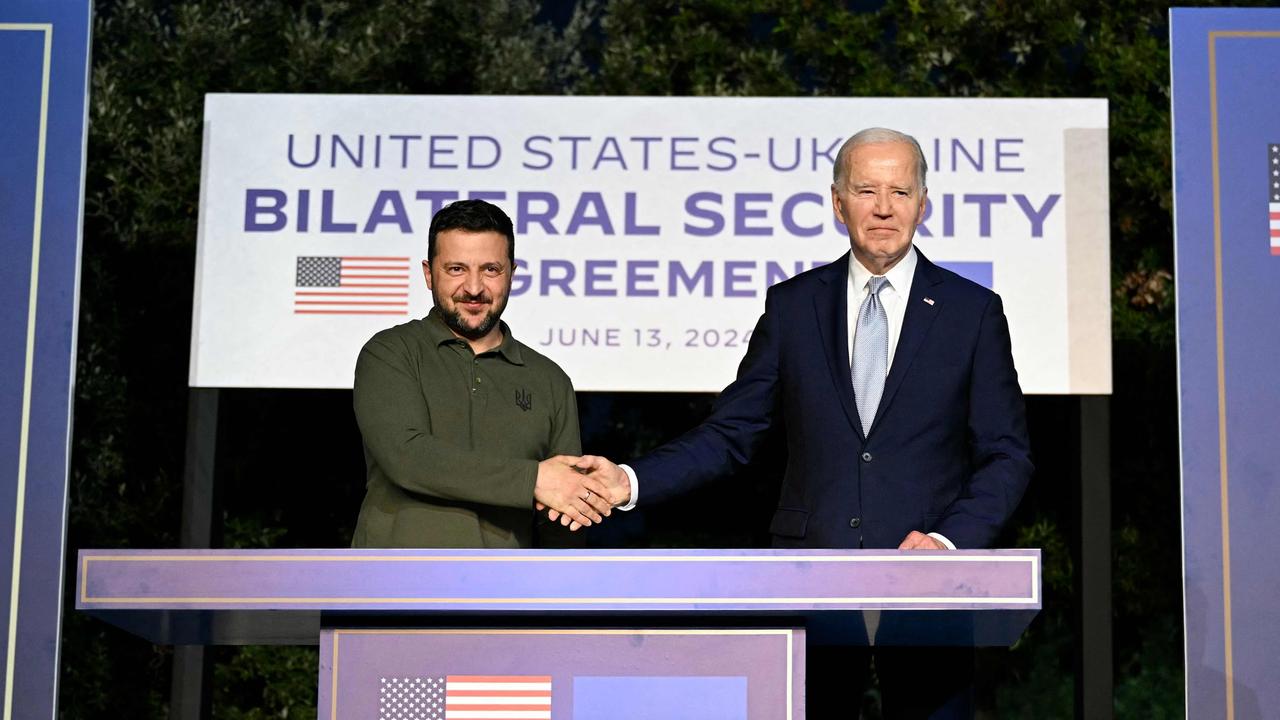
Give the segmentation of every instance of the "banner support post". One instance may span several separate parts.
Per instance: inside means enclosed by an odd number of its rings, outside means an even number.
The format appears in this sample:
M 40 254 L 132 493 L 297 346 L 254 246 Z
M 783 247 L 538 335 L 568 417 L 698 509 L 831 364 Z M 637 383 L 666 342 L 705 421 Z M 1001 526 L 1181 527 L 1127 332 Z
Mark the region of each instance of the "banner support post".
M 204 549 L 213 547 L 220 532 L 215 532 L 216 500 L 215 466 L 220 389 L 192 387 L 189 392 L 186 445 L 184 467 L 180 547 Z M 197 645 L 174 645 L 169 720 L 207 720 L 211 715 L 211 688 L 212 664 L 207 661 L 205 646 Z
M 1105 395 L 1080 395 L 1078 399 L 1078 437 L 1079 459 L 1078 496 L 1079 536 L 1076 551 L 1080 577 L 1075 581 L 1077 610 L 1075 716 L 1083 720 L 1110 720 L 1113 716 L 1113 675 L 1111 562 L 1110 397 Z

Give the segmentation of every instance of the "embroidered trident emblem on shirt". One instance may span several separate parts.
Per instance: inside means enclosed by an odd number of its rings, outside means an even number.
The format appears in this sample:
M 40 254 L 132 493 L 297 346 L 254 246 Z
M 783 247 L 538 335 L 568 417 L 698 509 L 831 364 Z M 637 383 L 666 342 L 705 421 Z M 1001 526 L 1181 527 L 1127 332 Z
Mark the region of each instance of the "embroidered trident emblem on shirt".
M 524 411 L 528 411 L 531 410 L 532 404 L 532 395 L 524 388 L 520 388 L 515 391 L 515 399 L 516 405 Z

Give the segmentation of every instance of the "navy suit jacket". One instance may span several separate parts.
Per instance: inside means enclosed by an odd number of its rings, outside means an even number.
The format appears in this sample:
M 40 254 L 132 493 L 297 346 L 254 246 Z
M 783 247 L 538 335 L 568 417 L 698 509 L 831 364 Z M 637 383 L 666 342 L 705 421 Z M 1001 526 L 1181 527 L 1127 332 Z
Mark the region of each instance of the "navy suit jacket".
M 849 253 L 840 260 L 801 274 L 771 288 L 735 380 L 721 394 L 710 417 L 690 432 L 631 463 L 639 481 L 638 502 L 645 506 L 733 472 L 750 461 L 773 427 L 786 433 L 787 462 L 778 504 L 770 529 L 775 546 L 818 548 L 896 548 L 911 530 L 942 533 L 959 548 L 987 548 L 1017 506 L 1032 473 L 1023 399 L 1012 360 L 1008 327 L 998 294 L 933 264 L 920 253 L 899 340 L 874 423 L 864 437 L 854 398 L 848 353 L 847 293 Z

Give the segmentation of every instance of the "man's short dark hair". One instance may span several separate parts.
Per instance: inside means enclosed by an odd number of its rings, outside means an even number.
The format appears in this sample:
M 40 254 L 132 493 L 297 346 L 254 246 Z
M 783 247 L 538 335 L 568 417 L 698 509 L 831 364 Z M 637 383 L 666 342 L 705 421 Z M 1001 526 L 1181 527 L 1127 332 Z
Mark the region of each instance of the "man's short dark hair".
M 430 224 L 427 261 L 432 263 L 436 254 L 436 242 L 438 233 L 449 230 L 464 230 L 468 232 L 485 232 L 490 231 L 502 234 L 507 238 L 509 261 L 514 269 L 515 262 L 513 225 L 511 220 L 499 207 L 483 200 L 472 199 L 455 201 L 444 207 L 435 214 Z

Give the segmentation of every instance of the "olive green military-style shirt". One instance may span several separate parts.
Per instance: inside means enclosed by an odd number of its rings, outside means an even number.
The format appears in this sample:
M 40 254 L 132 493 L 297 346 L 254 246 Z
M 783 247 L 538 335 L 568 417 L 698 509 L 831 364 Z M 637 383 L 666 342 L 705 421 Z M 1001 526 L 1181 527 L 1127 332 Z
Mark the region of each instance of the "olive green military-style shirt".
M 477 355 L 444 324 L 436 307 L 425 317 L 377 333 L 360 351 L 355 371 L 354 410 L 363 439 L 367 470 L 367 489 L 353 538 L 353 547 L 451 547 L 512 548 L 532 546 L 535 520 L 533 495 L 539 461 L 558 454 L 582 454 L 575 394 L 569 377 L 552 361 L 514 339 L 507 325 L 502 322 L 503 342 L 496 349 Z

